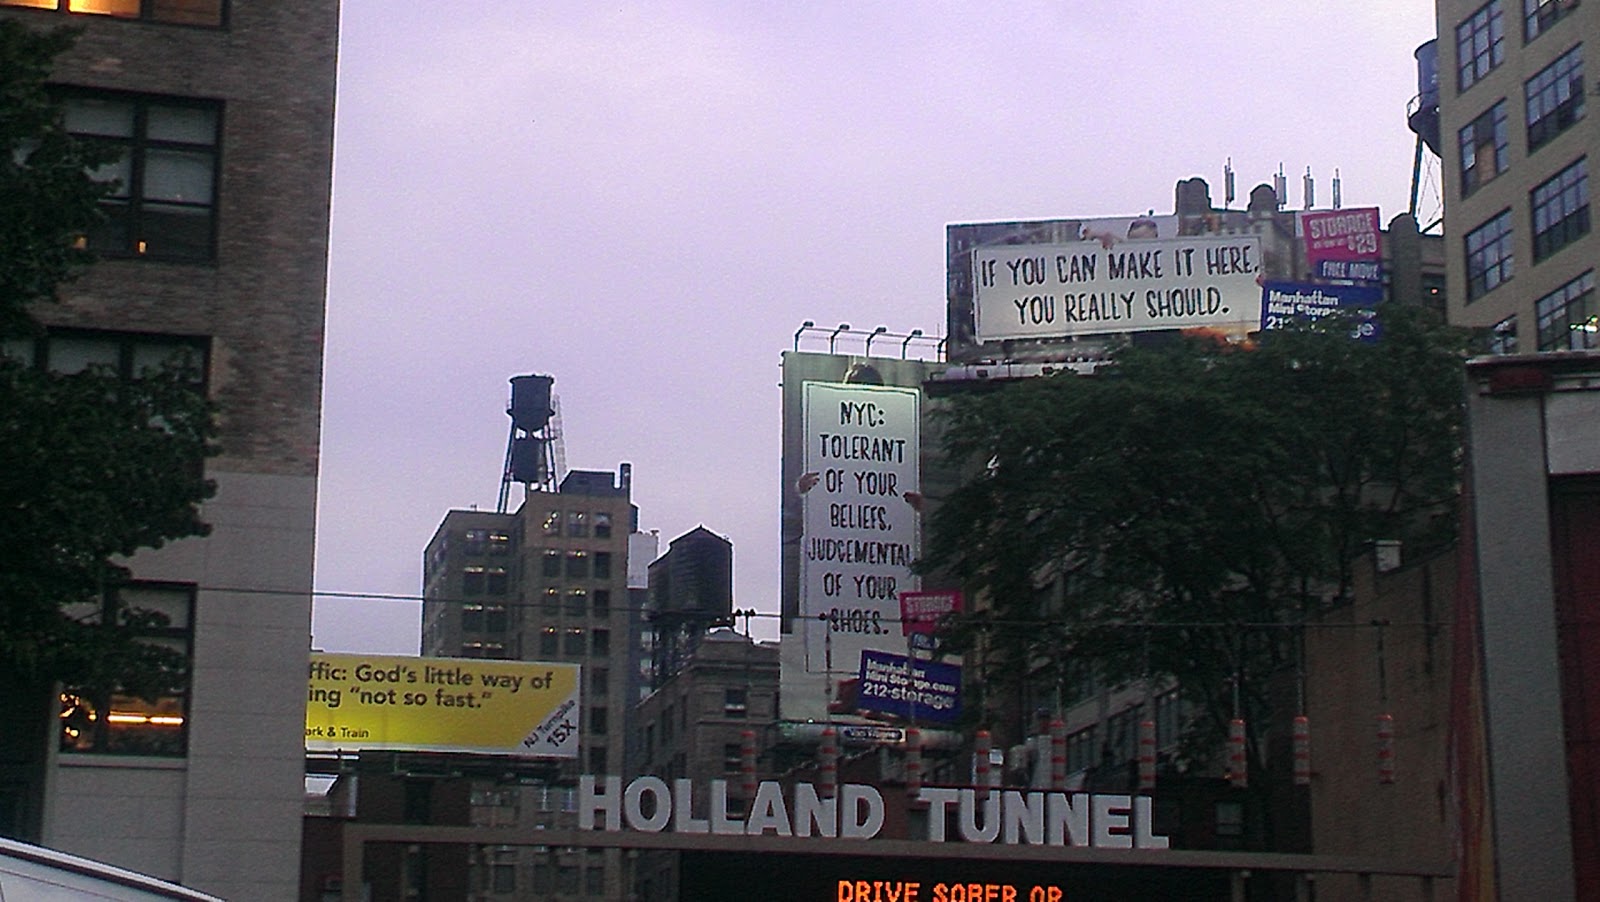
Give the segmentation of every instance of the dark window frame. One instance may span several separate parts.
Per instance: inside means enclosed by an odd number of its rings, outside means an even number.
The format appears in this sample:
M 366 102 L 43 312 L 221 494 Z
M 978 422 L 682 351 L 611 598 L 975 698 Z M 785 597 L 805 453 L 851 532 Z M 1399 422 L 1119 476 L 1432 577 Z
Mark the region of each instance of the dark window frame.
M 1458 93 L 1467 91 L 1505 61 L 1504 20 L 1501 0 L 1490 0 L 1471 13 L 1456 26 Z
M 220 100 L 97 89 L 61 85 L 54 89 L 61 102 L 68 107 L 76 100 L 126 104 L 132 107 L 131 135 L 112 135 L 72 132 L 81 139 L 125 149 L 127 177 L 116 193 L 100 200 L 106 220 L 89 231 L 88 248 L 105 258 L 146 260 L 174 263 L 214 264 L 217 260 L 224 121 L 224 105 Z M 210 156 L 210 197 L 204 201 L 147 198 L 144 182 L 152 152 Z M 212 114 L 213 130 L 210 144 L 149 137 L 150 113 L 156 108 L 202 110 Z M 196 211 L 204 215 L 203 238 L 204 247 L 197 253 L 171 252 L 147 246 L 162 234 L 156 209 Z M 125 221 L 126 234 L 120 237 L 113 234 L 119 214 Z
M 1514 276 L 1514 231 L 1511 210 L 1508 206 L 1463 236 L 1467 279 L 1467 302 L 1471 303 L 1508 281 Z
M 1583 118 L 1585 111 L 1585 88 L 1581 42 L 1571 48 L 1524 82 L 1526 142 L 1529 154 L 1548 144 Z
M 123 599 L 125 590 L 181 594 L 185 620 L 182 625 L 137 630 L 132 633 L 137 639 L 181 647 L 188 665 L 179 682 L 160 701 L 149 703 L 123 695 L 116 686 L 93 687 L 69 686 L 62 690 L 59 741 L 62 754 L 76 754 L 180 758 L 187 757 L 190 721 L 192 716 L 192 682 L 194 667 L 194 629 L 199 588 L 193 583 L 150 580 L 131 580 L 106 592 L 91 615 L 102 624 L 115 623 L 121 610 L 133 604 Z M 155 731 L 156 746 L 133 747 L 128 744 L 141 738 L 133 733 L 135 725 L 127 724 L 128 733 L 119 736 L 111 721 L 118 703 L 148 704 L 156 711 L 167 700 L 176 700 L 176 716 L 182 718 L 175 731 Z M 144 726 L 157 728 L 171 725 L 146 722 Z M 171 716 L 175 715 L 148 714 L 144 716 Z
M 1534 262 L 1541 262 L 1591 232 L 1591 221 L 1585 156 L 1579 158 L 1548 179 L 1533 188 L 1529 193 Z
M 1575 9 L 1578 4 L 1573 0 L 1524 0 L 1524 43 L 1528 43 L 1545 33 L 1558 21 L 1562 20 Z
M 1501 98 L 1458 132 L 1458 146 L 1460 153 L 1460 196 L 1465 198 L 1509 169 L 1509 130 L 1506 98 Z
M 1590 269 L 1535 301 L 1534 308 L 1536 316 L 1539 351 L 1576 350 L 1600 347 L 1600 322 L 1595 321 L 1600 312 L 1596 305 L 1595 284 L 1595 270 Z

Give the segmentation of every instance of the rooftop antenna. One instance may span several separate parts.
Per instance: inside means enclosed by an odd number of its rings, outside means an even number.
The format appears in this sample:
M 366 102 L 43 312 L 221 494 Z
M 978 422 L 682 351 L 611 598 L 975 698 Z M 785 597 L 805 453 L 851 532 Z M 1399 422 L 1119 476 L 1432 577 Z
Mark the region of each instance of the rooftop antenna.
M 1341 209 L 1342 205 L 1341 178 L 1339 169 L 1336 167 L 1334 176 L 1332 182 L 1332 207 L 1336 210 Z
M 1307 166 L 1303 181 L 1304 205 L 1306 210 L 1311 210 L 1315 204 L 1315 189 L 1314 180 L 1311 173 L 1311 167 Z
M 1276 204 L 1278 209 L 1282 209 L 1286 204 L 1287 182 L 1282 163 L 1280 163 L 1279 170 L 1275 176 L 1273 185 Z
M 1235 174 L 1231 162 L 1231 157 L 1227 157 L 1225 165 L 1224 172 L 1225 209 L 1230 208 L 1236 197 L 1235 184 Z

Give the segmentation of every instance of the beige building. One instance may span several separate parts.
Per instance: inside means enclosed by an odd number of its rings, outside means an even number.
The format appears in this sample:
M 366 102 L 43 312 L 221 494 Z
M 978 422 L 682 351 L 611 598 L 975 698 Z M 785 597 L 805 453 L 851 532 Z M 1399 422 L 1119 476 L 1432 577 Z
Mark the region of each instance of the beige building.
M 631 468 L 623 463 L 617 473 L 578 470 L 566 474 L 556 491 L 529 491 L 516 513 L 449 511 L 425 549 L 422 653 L 427 656 L 492 658 L 571 663 L 581 666 L 581 713 L 578 758 L 554 765 L 546 760 L 503 764 L 498 773 L 515 773 L 515 779 L 476 779 L 471 788 L 473 824 L 553 829 L 575 826 L 575 787 L 578 774 L 622 774 L 629 709 L 639 693 L 639 612 L 629 596 L 629 548 L 635 544 L 637 513 L 631 502 Z M 476 865 L 472 883 L 487 898 L 619 898 L 624 879 L 618 850 L 515 847 L 490 848 Z
M 63 0 L 0 0 L 0 15 L 42 29 L 71 24 L 83 32 L 51 76 L 65 102 L 68 128 L 121 146 L 120 190 L 105 201 L 106 221 L 89 239 L 101 262 L 62 291 L 62 304 L 39 309 L 50 333 L 25 352 L 39 365 L 64 370 L 99 362 L 132 366 L 179 350 L 203 362 L 204 388 L 220 407 L 220 454 L 206 466 L 218 489 L 201 514 L 214 531 L 132 559 L 135 583 L 120 594 L 170 613 L 173 627 L 163 640 L 184 648 L 193 663 L 187 688 L 153 704 L 114 696 L 97 707 L 97 729 L 73 731 L 66 717 L 29 783 L 6 804 L 20 828 L 45 845 L 191 886 L 231 900 L 283 900 L 297 893 L 303 792 L 303 721 L 312 583 L 338 7 L 336 0 L 287 0 L 258 4 L 205 0 L 68 3 Z
M 1440 146 L 1445 185 L 1448 309 L 1452 323 L 1495 329 L 1499 351 L 1509 353 L 1592 348 L 1600 341 L 1594 290 L 1594 268 L 1600 246 L 1591 229 L 1587 155 L 1600 148 L 1600 123 L 1586 115 L 1586 96 L 1594 79 L 1593 67 L 1585 72 L 1585 38 L 1600 35 L 1600 5 L 1564 0 L 1438 0 Z

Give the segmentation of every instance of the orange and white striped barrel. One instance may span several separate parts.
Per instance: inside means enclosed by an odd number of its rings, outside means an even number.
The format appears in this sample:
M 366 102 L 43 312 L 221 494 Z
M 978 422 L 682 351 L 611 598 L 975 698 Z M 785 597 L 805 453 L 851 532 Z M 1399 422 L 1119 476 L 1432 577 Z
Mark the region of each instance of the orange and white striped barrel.
M 1146 719 L 1139 722 L 1138 745 L 1138 781 L 1140 790 L 1145 791 L 1154 789 L 1156 781 L 1156 726 L 1154 721 Z
M 1246 725 L 1244 719 L 1234 718 L 1228 724 L 1227 747 L 1228 779 L 1234 788 L 1245 788 L 1248 784 L 1248 767 L 1246 753 Z

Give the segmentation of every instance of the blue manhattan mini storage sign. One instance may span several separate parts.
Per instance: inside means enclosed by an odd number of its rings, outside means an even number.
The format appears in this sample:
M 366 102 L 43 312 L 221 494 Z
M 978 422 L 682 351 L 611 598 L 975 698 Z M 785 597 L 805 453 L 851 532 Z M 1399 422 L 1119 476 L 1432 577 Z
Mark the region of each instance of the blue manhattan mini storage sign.
M 1369 341 L 1378 338 L 1378 325 L 1375 308 L 1382 301 L 1382 287 L 1375 285 L 1320 284 L 1280 281 L 1267 281 L 1262 284 L 1261 330 L 1283 329 L 1293 323 L 1307 323 L 1339 311 L 1362 310 L 1362 318 L 1352 337 Z
M 914 659 L 875 650 L 867 650 L 862 653 L 857 705 L 859 709 L 893 715 L 918 722 L 948 724 L 954 723 L 959 715 L 960 666 Z

